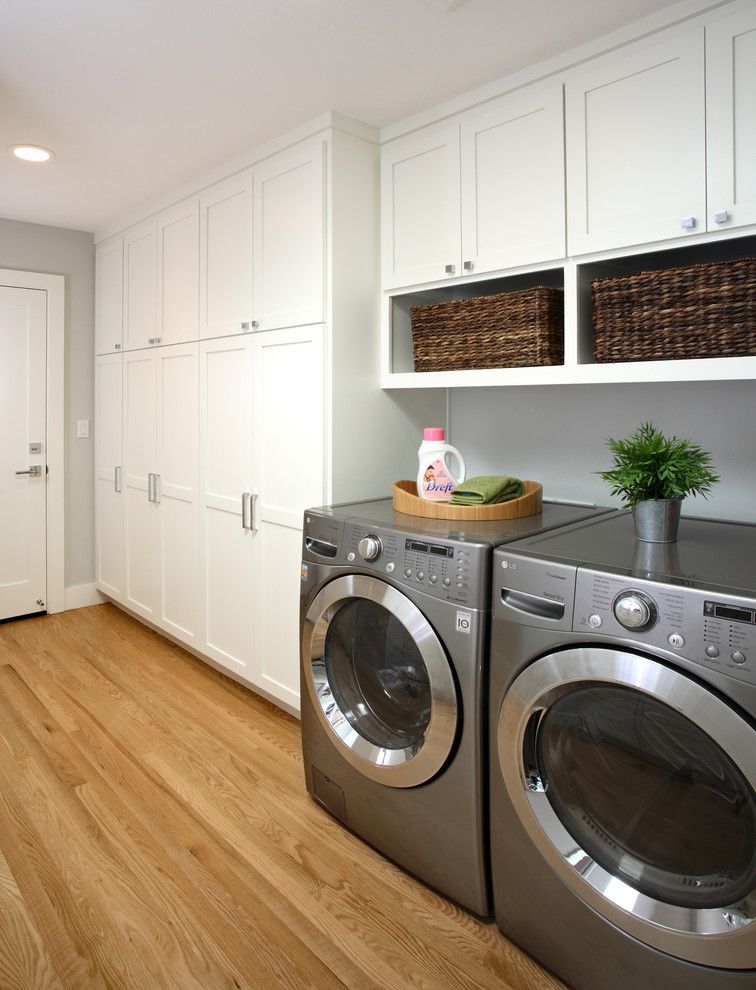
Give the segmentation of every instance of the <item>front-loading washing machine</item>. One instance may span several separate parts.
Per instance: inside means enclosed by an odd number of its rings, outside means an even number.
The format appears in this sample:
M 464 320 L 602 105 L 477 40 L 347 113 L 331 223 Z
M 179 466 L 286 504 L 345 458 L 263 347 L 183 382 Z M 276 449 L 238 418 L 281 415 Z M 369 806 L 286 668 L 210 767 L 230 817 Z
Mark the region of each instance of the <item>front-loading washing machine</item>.
M 319 803 L 367 842 L 433 887 L 481 916 L 490 913 L 485 801 L 483 700 L 489 635 L 491 558 L 494 545 L 609 510 L 547 503 L 539 516 L 493 523 L 461 523 L 408 516 L 394 511 L 390 499 L 306 511 L 304 523 L 301 599 L 301 707 L 304 768 L 308 790 Z
M 490 683 L 490 831 L 495 917 L 502 931 L 572 987 L 582 990 L 754 990 L 756 977 L 756 526 L 683 518 L 677 544 L 636 543 L 631 513 L 622 512 L 502 547 L 494 553 Z

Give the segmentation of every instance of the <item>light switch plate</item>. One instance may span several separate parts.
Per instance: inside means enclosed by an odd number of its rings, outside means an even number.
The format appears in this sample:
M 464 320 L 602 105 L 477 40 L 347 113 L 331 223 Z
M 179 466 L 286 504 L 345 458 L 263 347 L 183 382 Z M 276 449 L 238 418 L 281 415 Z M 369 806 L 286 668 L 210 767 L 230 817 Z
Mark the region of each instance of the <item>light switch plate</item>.
M 82 439 L 89 438 L 89 420 L 83 419 L 77 420 L 76 437 Z

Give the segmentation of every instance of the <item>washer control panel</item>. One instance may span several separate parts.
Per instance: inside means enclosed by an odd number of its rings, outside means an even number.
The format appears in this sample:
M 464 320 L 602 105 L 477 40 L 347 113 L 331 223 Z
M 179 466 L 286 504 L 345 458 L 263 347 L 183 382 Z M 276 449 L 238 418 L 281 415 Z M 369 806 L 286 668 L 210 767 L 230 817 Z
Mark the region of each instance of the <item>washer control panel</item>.
M 756 601 L 685 586 L 650 581 L 589 568 L 578 568 L 572 630 L 627 638 L 676 653 L 689 660 L 756 685 Z

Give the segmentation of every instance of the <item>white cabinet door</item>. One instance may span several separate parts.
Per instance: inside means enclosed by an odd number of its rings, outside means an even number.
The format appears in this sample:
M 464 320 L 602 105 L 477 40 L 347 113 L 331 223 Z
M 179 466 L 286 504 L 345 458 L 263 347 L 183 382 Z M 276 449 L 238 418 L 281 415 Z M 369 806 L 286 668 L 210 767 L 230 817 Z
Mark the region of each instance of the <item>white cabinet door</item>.
M 160 561 L 161 557 L 160 508 L 152 481 L 158 472 L 157 431 L 157 352 L 141 350 L 125 354 L 123 383 L 124 395 L 123 491 L 125 524 L 125 604 L 140 615 L 157 622 L 160 616 Z
M 312 326 L 257 335 L 254 340 L 254 488 L 259 494 L 254 509 L 255 546 L 253 603 L 259 621 L 255 625 L 253 683 L 273 697 L 295 708 L 299 708 L 299 606 L 303 512 L 307 507 L 324 502 L 323 326 Z
M 602 60 L 602 64 L 566 82 L 566 130 L 568 242 L 570 255 L 678 237 L 705 229 L 706 207 L 704 74 L 703 29 L 699 28 L 655 44 L 644 41 L 630 53 Z
M 200 197 L 200 338 L 220 337 L 243 332 L 253 317 L 253 269 L 252 258 L 253 236 L 253 179 L 250 170 L 203 191 Z
M 154 219 L 127 230 L 124 235 L 124 348 L 128 350 L 147 346 L 157 335 L 157 280 L 156 223 Z
M 157 405 L 157 497 L 160 509 L 161 539 L 161 604 L 159 619 L 161 626 L 178 638 L 192 645 L 199 642 L 201 626 L 199 610 L 199 513 L 198 486 L 199 467 L 198 364 L 198 343 L 176 345 L 156 350 L 158 400 Z
M 718 22 L 706 28 L 707 76 L 708 227 L 712 230 L 756 223 L 756 8 L 752 7 Z
M 564 257 L 566 252 L 565 231 L 563 95 L 562 83 L 498 101 L 494 106 L 465 118 L 461 125 L 462 252 L 463 272 L 486 272 Z
M 254 317 L 260 330 L 266 330 L 317 322 L 324 320 L 325 154 L 326 144 L 320 139 L 314 139 L 259 165 L 254 171 Z
M 95 400 L 95 425 L 96 433 L 95 456 L 96 496 L 96 581 L 99 589 L 116 600 L 123 600 L 124 584 L 124 512 L 122 442 L 122 422 L 123 418 L 122 389 L 123 362 L 120 354 L 99 356 L 96 361 Z
M 250 529 L 242 511 L 245 493 L 252 493 L 253 398 L 252 337 L 232 337 L 200 343 L 200 463 L 201 605 L 204 641 L 202 651 L 244 679 L 251 677 L 254 621 L 263 614 L 260 605 L 253 600 L 252 573 L 255 535 Z
M 123 237 L 119 235 L 97 245 L 96 254 L 96 271 L 95 275 L 96 295 L 95 306 L 96 328 L 96 354 L 111 353 L 122 348 L 123 290 Z
M 198 339 L 199 295 L 199 200 L 192 198 L 161 214 L 157 220 L 158 296 L 158 336 L 161 344 L 171 344 Z
M 458 123 L 425 128 L 421 135 L 392 143 L 383 149 L 381 157 L 381 194 L 382 284 L 385 289 L 438 280 L 460 274 L 460 132 Z

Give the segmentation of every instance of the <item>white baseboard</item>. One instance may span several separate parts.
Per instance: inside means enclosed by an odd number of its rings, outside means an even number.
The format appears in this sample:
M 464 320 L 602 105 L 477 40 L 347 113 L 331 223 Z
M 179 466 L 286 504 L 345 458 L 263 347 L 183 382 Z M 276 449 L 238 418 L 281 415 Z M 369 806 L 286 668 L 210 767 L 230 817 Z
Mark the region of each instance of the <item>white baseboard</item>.
M 99 593 L 94 582 L 72 586 L 65 587 L 64 598 L 64 610 L 71 610 L 103 603 L 107 600 Z

